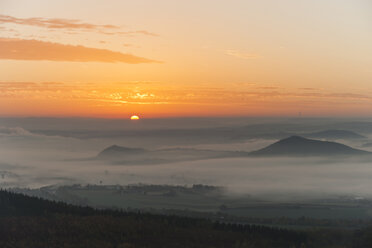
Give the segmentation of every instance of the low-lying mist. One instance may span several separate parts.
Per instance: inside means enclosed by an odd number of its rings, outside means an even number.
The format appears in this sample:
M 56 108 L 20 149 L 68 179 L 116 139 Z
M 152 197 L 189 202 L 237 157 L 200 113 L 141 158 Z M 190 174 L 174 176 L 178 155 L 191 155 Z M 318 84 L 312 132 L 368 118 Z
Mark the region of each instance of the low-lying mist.
M 86 139 L 62 136 L 57 134 L 49 135 L 33 132 L 22 127 L 1 127 L 0 132 L 0 187 L 29 187 L 33 188 L 56 184 L 119 184 L 123 185 L 137 183 L 182 185 L 203 184 L 227 187 L 229 195 L 234 196 L 242 194 L 265 198 L 284 200 L 306 199 L 345 195 L 372 197 L 372 180 L 372 164 L 368 158 L 313 158 L 309 157 L 285 158 L 229 158 L 211 159 L 162 164 L 136 164 L 116 165 L 100 160 L 89 159 L 94 157 L 105 148 L 114 144 L 130 147 L 149 147 L 153 149 L 176 148 L 188 148 L 230 151 L 252 151 L 265 147 L 278 139 L 258 138 L 237 141 L 200 143 L 191 142 L 167 143 L 168 137 L 158 137 L 158 140 L 152 140 L 151 145 L 147 144 L 148 138 L 139 136 L 134 143 L 134 138 L 98 137 Z M 343 143 L 356 147 L 362 147 L 364 141 L 353 141 L 343 140 Z

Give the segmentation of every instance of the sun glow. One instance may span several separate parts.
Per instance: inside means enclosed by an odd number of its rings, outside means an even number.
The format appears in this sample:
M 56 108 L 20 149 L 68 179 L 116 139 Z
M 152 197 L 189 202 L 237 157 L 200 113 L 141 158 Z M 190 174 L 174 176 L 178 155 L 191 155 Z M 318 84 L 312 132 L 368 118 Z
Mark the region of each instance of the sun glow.
M 139 120 L 140 119 L 139 116 L 135 115 L 133 115 L 129 118 L 132 120 Z

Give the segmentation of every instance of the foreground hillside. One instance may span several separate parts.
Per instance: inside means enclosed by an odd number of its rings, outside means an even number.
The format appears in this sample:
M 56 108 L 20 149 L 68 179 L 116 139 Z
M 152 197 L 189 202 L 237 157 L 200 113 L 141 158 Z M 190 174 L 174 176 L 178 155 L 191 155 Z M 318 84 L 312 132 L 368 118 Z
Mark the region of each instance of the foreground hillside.
M 293 246 L 298 247 L 306 241 L 306 235 L 302 233 L 257 226 L 245 226 L 222 224 L 216 224 L 210 221 L 198 219 L 135 213 L 126 213 L 115 211 L 101 211 L 86 207 L 79 207 L 66 204 L 53 202 L 23 195 L 0 191 L 0 247 L 98 247 L 102 248 L 108 247 L 244 247 L 288 247 Z
M 109 247 L 205 247 L 254 247 L 259 248 L 276 247 L 371 247 L 369 238 L 372 231 L 367 229 L 360 231 L 330 230 L 306 231 L 293 231 L 267 227 L 218 223 L 206 220 L 182 217 L 145 214 L 139 213 L 127 213 L 116 211 L 95 210 L 88 207 L 79 207 L 62 203 L 58 203 L 4 191 L 0 191 L 0 247 L 47 247 L 51 248 L 58 247 L 98 247 L 102 248 Z
M 112 211 L 101 211 L 69 205 L 1 191 L 0 196 L 0 213 L 1 217 L 0 226 L 0 247 L 231 247 L 235 246 L 240 247 L 273 247 L 286 247 L 293 246 L 297 247 L 302 243 L 306 242 L 306 234 L 263 227 L 215 224 L 210 221 L 186 218 L 128 213 Z

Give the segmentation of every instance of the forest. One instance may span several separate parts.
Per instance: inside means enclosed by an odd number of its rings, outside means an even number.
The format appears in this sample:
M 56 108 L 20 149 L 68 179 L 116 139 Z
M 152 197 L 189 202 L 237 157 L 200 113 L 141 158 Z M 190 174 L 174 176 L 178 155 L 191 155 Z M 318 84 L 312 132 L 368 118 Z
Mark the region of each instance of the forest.
M 366 248 L 372 246 L 372 228 L 365 228 L 357 230 L 319 228 L 315 229 L 293 230 L 275 227 L 237 224 L 212 221 L 207 219 L 165 215 L 159 215 L 146 213 L 99 209 L 77 206 L 65 203 L 47 200 L 1 190 L 0 195 L 0 247 L 57 247 L 108 247 L 112 248 L 129 247 L 237 247 L 247 248 L 292 247 L 304 248 L 339 247 Z

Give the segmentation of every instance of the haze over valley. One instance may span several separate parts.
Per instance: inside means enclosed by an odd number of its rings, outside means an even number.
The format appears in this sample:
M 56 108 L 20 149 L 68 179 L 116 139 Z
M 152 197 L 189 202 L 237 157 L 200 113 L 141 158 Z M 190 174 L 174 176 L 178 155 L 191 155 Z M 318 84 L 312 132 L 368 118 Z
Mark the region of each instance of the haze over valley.
M 364 197 L 369 197 L 369 176 L 372 171 L 369 165 L 371 148 L 365 146 L 370 140 L 371 131 L 369 120 L 354 121 L 331 119 L 268 119 L 218 119 L 219 123 L 215 127 L 205 128 L 203 124 L 213 121 L 208 119 L 193 120 L 194 126 L 189 128 L 179 126 L 183 119 L 155 120 L 141 120 L 137 123 L 125 120 L 75 119 L 21 118 L 19 119 L 2 119 L 1 138 L 1 165 L 2 177 L 0 182 L 3 187 L 29 187 L 34 188 L 52 185 L 90 184 L 123 185 L 140 183 L 153 184 L 187 185 L 200 184 L 221 186 L 232 192 L 251 195 L 274 194 L 281 198 L 290 193 L 302 198 L 338 195 L 350 195 Z M 325 138 L 309 139 L 311 133 L 325 134 Z M 89 128 L 84 128 L 89 121 Z M 236 136 L 245 137 L 237 140 Z

